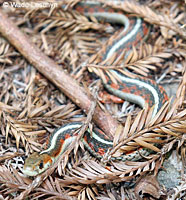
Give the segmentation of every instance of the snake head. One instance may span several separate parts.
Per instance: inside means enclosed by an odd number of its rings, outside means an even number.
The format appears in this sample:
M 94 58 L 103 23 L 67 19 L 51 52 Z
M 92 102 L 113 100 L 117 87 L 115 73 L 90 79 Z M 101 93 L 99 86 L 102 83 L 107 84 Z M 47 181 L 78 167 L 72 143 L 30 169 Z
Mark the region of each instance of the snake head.
M 35 176 L 43 172 L 49 167 L 51 166 L 53 162 L 51 158 L 48 154 L 40 154 L 36 152 L 32 154 L 25 160 L 25 163 L 23 169 L 23 173 L 28 176 Z

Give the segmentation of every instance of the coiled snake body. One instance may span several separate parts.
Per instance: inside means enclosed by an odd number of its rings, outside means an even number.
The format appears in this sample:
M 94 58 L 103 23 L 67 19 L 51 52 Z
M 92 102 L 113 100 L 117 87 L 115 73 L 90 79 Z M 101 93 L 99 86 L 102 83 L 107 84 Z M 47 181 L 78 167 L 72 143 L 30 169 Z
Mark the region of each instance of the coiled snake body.
M 110 57 L 115 53 L 120 54 L 123 49 L 130 50 L 132 45 L 136 45 L 147 35 L 149 31 L 148 27 L 141 18 L 134 17 L 130 18 L 122 13 L 118 13 L 110 8 L 104 8 L 99 4 L 95 4 L 93 5 L 85 3 L 80 3 L 76 6 L 76 10 L 87 15 L 92 15 L 99 19 L 104 19 L 112 23 L 119 23 L 125 26 L 123 29 L 118 35 L 113 43 L 108 45 L 104 55 L 102 55 L 102 61 Z M 155 83 L 155 81 L 145 78 L 140 77 L 135 79 L 133 78 L 127 77 L 122 73 L 116 70 L 110 70 L 116 77 L 122 81 L 118 84 L 112 83 L 109 77 L 104 85 L 109 92 L 123 99 L 137 104 L 144 109 L 146 102 L 151 108 L 154 104 L 153 116 L 159 111 L 162 106 L 168 99 L 168 98 L 163 88 Z M 26 159 L 23 171 L 26 175 L 35 176 L 41 173 L 54 163 L 76 137 L 73 133 L 82 126 L 82 122 L 76 122 L 72 123 L 68 123 L 57 130 L 50 136 L 48 147 L 47 149 L 39 153 L 35 153 Z M 99 129 L 95 129 L 90 133 L 89 129 L 86 131 L 82 140 L 89 152 L 98 158 L 102 158 L 109 148 L 113 147 L 113 142 L 104 136 Z M 140 152 L 138 150 L 118 158 L 114 158 L 112 159 L 124 160 L 137 160 L 141 158 L 141 153 L 144 155 L 148 152 L 143 150 Z

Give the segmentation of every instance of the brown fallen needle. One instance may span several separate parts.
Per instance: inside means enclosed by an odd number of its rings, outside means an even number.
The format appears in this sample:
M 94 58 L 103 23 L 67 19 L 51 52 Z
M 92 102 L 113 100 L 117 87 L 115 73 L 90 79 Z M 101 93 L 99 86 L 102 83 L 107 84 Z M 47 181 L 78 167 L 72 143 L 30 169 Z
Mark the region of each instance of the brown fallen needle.
M 25 34 L 15 25 L 1 9 L 0 11 L 0 32 L 29 62 L 41 73 L 54 84 L 67 96 L 78 106 L 87 114 L 89 110 L 91 105 L 92 100 L 86 93 L 85 89 L 79 85 L 77 81 L 70 76 L 60 67 L 51 59 L 42 52 L 37 46 L 33 44 Z M 109 137 L 113 136 L 119 124 L 108 112 L 104 111 L 97 105 L 93 116 L 93 120 Z

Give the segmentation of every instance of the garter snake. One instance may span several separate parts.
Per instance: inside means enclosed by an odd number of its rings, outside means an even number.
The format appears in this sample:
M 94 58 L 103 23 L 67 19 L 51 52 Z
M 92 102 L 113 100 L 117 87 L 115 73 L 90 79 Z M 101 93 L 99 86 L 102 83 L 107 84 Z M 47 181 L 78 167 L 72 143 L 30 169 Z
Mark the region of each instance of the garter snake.
M 120 32 L 113 43 L 109 44 L 106 49 L 104 54 L 102 55 L 102 61 L 110 57 L 115 53 L 119 54 L 124 49 L 130 50 L 133 45 L 137 45 L 143 38 L 147 36 L 149 29 L 148 27 L 141 18 L 135 17 L 130 18 L 123 13 L 119 12 L 118 13 L 110 8 L 102 7 L 101 4 L 94 4 L 94 6 L 84 3 L 80 3 L 76 6 L 76 10 L 89 16 L 92 15 L 98 19 L 106 19 L 108 22 L 121 24 L 125 26 Z M 154 105 L 153 116 L 159 111 L 162 106 L 168 99 L 168 98 L 163 88 L 154 81 L 143 77 L 133 78 L 127 77 L 122 73 L 116 70 L 111 69 L 111 72 L 121 80 L 120 84 L 115 84 L 108 76 L 106 84 L 104 83 L 105 88 L 111 93 L 123 99 L 136 104 L 143 108 L 147 102 L 150 108 Z M 54 163 L 67 148 L 70 143 L 77 137 L 73 133 L 82 126 L 82 122 L 76 122 L 72 123 L 69 123 L 56 130 L 50 137 L 48 147 L 47 149 L 39 153 L 35 153 L 26 159 L 23 171 L 25 175 L 34 176 L 41 173 Z M 102 158 L 109 148 L 113 147 L 113 142 L 104 136 L 100 129 L 95 129 L 90 133 L 89 129 L 86 131 L 82 140 L 86 148 L 88 149 L 90 153 L 98 158 Z M 136 151 L 122 156 L 117 160 L 130 160 L 134 161 L 141 158 L 141 154 L 145 155 L 147 153 L 143 148 L 141 152 Z

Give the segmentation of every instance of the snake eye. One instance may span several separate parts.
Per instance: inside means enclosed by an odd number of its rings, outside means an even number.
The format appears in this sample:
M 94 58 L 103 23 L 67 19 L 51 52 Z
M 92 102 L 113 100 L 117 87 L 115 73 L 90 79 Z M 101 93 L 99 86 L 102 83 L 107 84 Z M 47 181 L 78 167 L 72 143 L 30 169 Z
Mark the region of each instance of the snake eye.
M 43 161 L 41 161 L 39 165 L 39 169 L 42 169 L 43 167 Z

